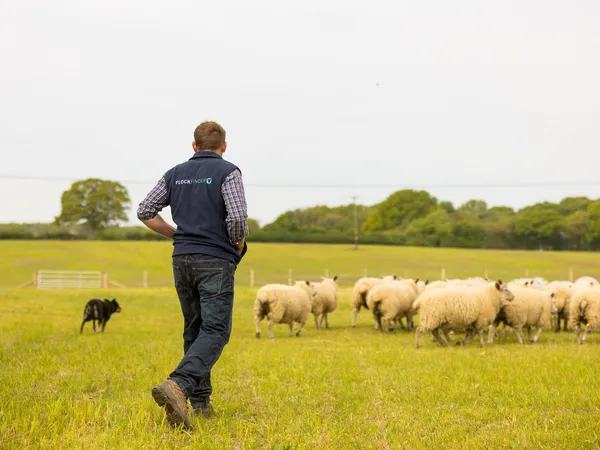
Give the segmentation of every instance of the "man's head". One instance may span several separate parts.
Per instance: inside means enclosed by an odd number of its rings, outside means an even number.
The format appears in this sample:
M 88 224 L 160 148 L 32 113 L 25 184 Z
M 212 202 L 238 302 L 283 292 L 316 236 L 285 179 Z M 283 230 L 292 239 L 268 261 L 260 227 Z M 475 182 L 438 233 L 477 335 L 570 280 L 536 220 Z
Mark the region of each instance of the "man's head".
M 201 151 L 212 151 L 221 155 L 225 152 L 227 147 L 226 138 L 226 133 L 222 126 L 213 121 L 205 121 L 196 127 L 194 134 L 194 141 L 192 145 L 194 152 Z

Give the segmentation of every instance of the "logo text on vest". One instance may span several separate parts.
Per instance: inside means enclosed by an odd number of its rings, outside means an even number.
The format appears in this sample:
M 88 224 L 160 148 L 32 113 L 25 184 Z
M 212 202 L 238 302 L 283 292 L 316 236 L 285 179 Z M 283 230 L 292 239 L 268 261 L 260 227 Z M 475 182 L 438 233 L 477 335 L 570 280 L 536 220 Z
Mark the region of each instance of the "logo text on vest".
M 211 184 L 212 182 L 212 178 L 198 178 L 196 179 L 188 179 L 176 180 L 175 183 L 176 185 L 203 184 Z

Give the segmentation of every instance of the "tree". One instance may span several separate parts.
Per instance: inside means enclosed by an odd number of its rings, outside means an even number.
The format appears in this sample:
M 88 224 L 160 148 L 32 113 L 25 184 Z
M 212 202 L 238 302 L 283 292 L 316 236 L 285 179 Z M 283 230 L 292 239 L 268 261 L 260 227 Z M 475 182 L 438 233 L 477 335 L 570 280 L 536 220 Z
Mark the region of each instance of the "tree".
M 437 200 L 425 191 L 403 190 L 394 193 L 382 202 L 375 206 L 375 210 L 365 223 L 363 227 L 364 231 L 378 231 L 389 230 L 401 227 L 405 227 L 412 221 L 426 216 L 437 208 Z
M 466 216 L 471 215 L 475 217 L 480 218 L 484 216 L 488 210 L 486 201 L 481 200 L 470 200 L 465 203 L 459 207 L 458 211 L 461 215 Z
M 564 222 L 562 214 L 558 211 L 558 205 L 549 202 L 545 202 L 525 208 L 516 215 L 513 220 L 513 233 L 519 244 L 525 248 L 534 249 L 542 247 L 549 247 L 555 249 L 560 249 L 562 242 L 562 237 L 564 229 Z
M 258 220 L 252 218 L 248 218 L 247 220 L 249 232 L 250 236 L 251 235 L 261 229 L 260 224 Z
M 454 206 L 451 202 L 447 201 L 441 201 L 439 205 L 440 208 L 444 210 L 448 213 L 451 214 L 455 212 L 455 210 Z
M 587 242 L 590 244 L 591 248 L 595 250 L 600 249 L 600 199 L 591 202 L 588 206 L 588 211 L 590 220 L 589 227 L 586 238 Z
M 576 250 L 582 250 L 585 245 L 586 236 L 589 230 L 590 224 L 590 215 L 587 211 L 577 210 L 568 216 L 565 220 L 565 234 L 571 245 Z
M 120 221 L 127 221 L 127 211 L 131 202 L 126 188 L 118 182 L 92 178 L 72 183 L 69 190 L 62 193 L 61 200 L 61 214 L 55 218 L 55 223 L 63 225 L 76 225 L 81 224 L 90 230 L 92 239 L 98 230 L 117 225 Z
M 449 245 L 451 241 L 452 224 L 450 216 L 445 209 L 439 208 L 429 214 L 425 217 L 417 219 L 411 222 L 406 231 L 406 239 L 408 245 L 437 247 L 444 247 Z
M 586 211 L 589 205 L 593 201 L 586 197 L 567 197 L 562 200 L 559 204 L 559 211 L 566 216 L 571 214 L 577 211 Z

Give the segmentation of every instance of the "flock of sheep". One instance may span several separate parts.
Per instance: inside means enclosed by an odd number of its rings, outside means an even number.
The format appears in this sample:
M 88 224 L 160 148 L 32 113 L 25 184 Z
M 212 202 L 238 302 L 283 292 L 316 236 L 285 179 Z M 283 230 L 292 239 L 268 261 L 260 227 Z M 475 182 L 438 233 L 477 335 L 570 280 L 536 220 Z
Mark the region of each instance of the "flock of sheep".
M 445 347 L 452 341 L 451 333 L 466 333 L 464 338 L 455 345 L 465 345 L 478 333 L 481 347 L 484 345 L 484 331 L 488 332 L 488 344 L 493 343 L 499 325 L 503 325 L 502 334 L 508 326 L 513 330 L 519 343 L 523 343 L 522 332 L 526 328 L 530 343 L 536 343 L 543 329 L 549 325 L 557 332 L 571 328 L 575 330 L 578 344 L 583 344 L 589 331 L 600 329 L 600 283 L 593 277 L 581 277 L 576 282 L 560 281 L 548 282 L 541 278 L 516 279 L 506 284 L 500 280 L 492 282 L 482 278 L 457 279 L 431 282 L 399 278 L 394 275 L 381 278 L 363 277 L 356 282 L 351 295 L 352 327 L 355 327 L 358 314 L 363 307 L 372 313 L 376 329 L 384 334 L 397 327 L 414 330 L 414 316 L 419 314 L 419 324 L 415 331 L 416 347 L 420 349 L 423 335 L 431 331 L 435 342 Z M 290 335 L 300 336 L 311 312 L 314 316 L 316 328 L 329 327 L 328 315 L 336 310 L 338 305 L 338 289 L 337 276 L 315 283 L 308 281 L 297 282 L 292 286 L 280 284 L 269 284 L 258 289 L 254 310 L 257 339 L 261 336 L 260 321 L 268 318 L 268 337 L 273 338 L 274 325 L 280 323 L 289 324 Z M 294 323 L 299 325 L 294 332 Z

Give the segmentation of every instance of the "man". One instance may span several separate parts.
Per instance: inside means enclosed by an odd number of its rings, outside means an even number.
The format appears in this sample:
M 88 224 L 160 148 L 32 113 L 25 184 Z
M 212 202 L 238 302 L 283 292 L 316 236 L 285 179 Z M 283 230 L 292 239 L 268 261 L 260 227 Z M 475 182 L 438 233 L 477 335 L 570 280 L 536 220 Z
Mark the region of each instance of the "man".
M 195 129 L 193 146 L 194 154 L 191 159 L 170 169 L 140 204 L 137 212 L 138 218 L 149 228 L 175 242 L 172 258 L 175 284 L 184 318 L 184 357 L 166 381 L 152 388 L 152 395 L 158 405 L 165 408 L 169 423 L 174 426 L 181 425 L 191 429 L 186 399 L 190 400 L 194 414 L 208 417 L 213 413 L 209 398 L 212 392 L 211 371 L 228 341 L 231 333 L 235 269 L 247 250 L 245 239 L 248 234 L 247 209 L 243 184 L 240 169 L 221 158 L 227 147 L 225 130 L 216 122 L 203 122 Z M 166 223 L 158 213 L 166 206 L 170 206 L 176 229 Z

